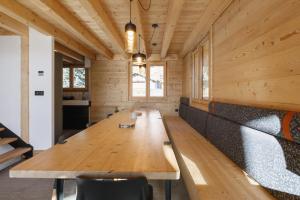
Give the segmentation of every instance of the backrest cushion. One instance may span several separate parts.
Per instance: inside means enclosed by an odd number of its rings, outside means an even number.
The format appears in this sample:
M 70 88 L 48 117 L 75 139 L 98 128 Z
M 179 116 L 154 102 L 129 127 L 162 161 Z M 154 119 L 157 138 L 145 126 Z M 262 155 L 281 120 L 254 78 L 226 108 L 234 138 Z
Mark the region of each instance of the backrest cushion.
M 189 102 L 190 102 L 188 97 L 180 97 L 180 104 L 183 104 L 189 106 Z
M 262 132 L 227 120 L 210 114 L 208 117 L 207 128 L 207 139 L 226 155 L 235 162 L 259 183 L 272 193 L 277 199 L 298 199 L 294 197 L 300 196 L 300 149 L 300 145 L 288 141 Z
M 209 108 L 209 112 L 217 115 L 224 118 L 238 123 L 243 125 L 266 133 L 292 141 L 300 144 L 300 113 L 284 111 L 252 107 L 240 105 L 227 104 L 225 103 L 211 102 Z
M 285 122 L 285 117 L 290 112 L 254 108 L 243 106 L 219 103 L 213 103 L 210 107 L 210 111 L 214 114 L 209 114 L 207 124 L 207 139 L 226 155 L 235 162 L 245 171 L 259 183 L 272 193 L 276 198 L 285 200 L 294 199 L 300 199 L 300 144 L 287 139 L 283 133 L 284 129 L 281 124 Z M 292 124 L 295 128 L 298 123 Z M 292 139 L 297 138 L 297 136 Z
M 204 136 L 206 136 L 206 125 L 208 114 L 207 112 L 197 109 L 193 107 L 189 106 L 189 98 L 183 97 L 181 97 L 180 102 L 179 112 L 179 116 L 183 119 L 192 127 L 199 133 Z

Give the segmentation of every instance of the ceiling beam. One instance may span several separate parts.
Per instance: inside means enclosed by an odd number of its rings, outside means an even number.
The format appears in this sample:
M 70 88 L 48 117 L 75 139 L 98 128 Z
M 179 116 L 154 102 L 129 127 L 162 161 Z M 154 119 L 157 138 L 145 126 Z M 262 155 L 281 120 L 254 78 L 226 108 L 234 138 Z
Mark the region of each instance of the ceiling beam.
M 79 62 L 79 61 L 72 58 L 68 56 L 64 55 L 63 56 L 63 62 L 68 63 L 71 65 L 82 66 L 84 66 L 84 62 Z
M 5 14 L 6 13 L 0 12 L 0 27 L 14 33 L 18 35 L 26 35 L 28 34 L 28 30 L 27 26 L 12 18 Z
M 29 9 L 23 6 L 19 3 L 14 0 L 1 0 L 0 3 L 0 11 L 17 20 L 24 24 L 32 26 L 36 28 L 41 31 L 53 36 L 56 40 L 73 50 L 81 53 L 91 59 L 95 59 L 95 53 L 91 50 L 74 39 L 67 34 L 40 17 Z
M 97 24 L 100 29 L 105 30 L 103 31 L 107 34 L 106 35 L 113 43 L 117 48 L 121 54 L 127 55 L 125 51 L 125 43 L 123 38 L 120 34 L 118 30 L 115 26 L 112 19 L 110 18 L 102 4 L 101 1 L 97 0 L 79 0 L 81 5 L 94 20 Z
M 172 38 L 177 24 L 179 18 L 184 4 L 184 0 L 177 0 L 175 1 L 173 0 L 169 1 L 167 18 L 166 19 L 166 27 L 164 33 L 161 51 L 161 58 L 165 58 L 167 54 Z
M 206 36 L 209 31 L 211 27 L 211 26 L 223 12 L 231 3 L 234 0 L 211 0 L 208 6 L 205 10 L 203 14 L 198 22 L 195 26 L 191 33 L 189 35 L 184 43 L 182 50 L 180 53 L 180 56 L 184 57 L 187 53 L 194 49 L 197 44 Z
M 141 12 L 139 6 L 139 4 L 137 0 L 133 0 L 135 1 L 132 1 L 133 15 L 133 20 L 131 20 L 135 23 L 137 30 L 137 37 L 139 33 L 143 39 L 141 39 L 141 48 L 146 52 L 144 53 L 148 56 L 150 56 L 149 53 L 147 45 L 146 45 L 147 43 L 144 36 L 145 36 L 143 27 L 142 23 Z M 138 41 L 138 36 L 137 39 Z
M 50 9 L 50 13 L 55 19 L 58 23 L 65 24 L 69 26 L 69 27 L 81 41 L 84 41 L 88 43 L 88 45 L 92 47 L 99 53 L 110 59 L 114 58 L 113 57 L 113 53 L 89 30 L 86 26 L 81 23 L 79 19 L 74 16 L 63 4 L 56 0 L 41 0 L 40 3 L 41 3 L 45 6 Z M 31 2 L 35 4 L 38 2 L 36 1 Z
M 84 62 L 84 56 L 83 56 L 72 50 L 66 47 L 58 42 L 55 42 L 54 48 L 56 52 L 58 52 L 66 56 L 73 58 L 73 59 L 78 61 L 79 62 Z

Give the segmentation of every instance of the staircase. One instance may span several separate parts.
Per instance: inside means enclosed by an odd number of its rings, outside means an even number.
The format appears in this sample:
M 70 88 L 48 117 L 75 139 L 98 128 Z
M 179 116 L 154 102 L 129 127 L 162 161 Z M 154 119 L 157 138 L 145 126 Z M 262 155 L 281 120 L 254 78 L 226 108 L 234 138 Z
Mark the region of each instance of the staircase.
M 0 146 L 9 144 L 10 145 L 13 147 L 14 147 L 14 149 L 5 153 L 1 154 L 0 155 L 0 164 L 15 158 L 29 158 L 33 156 L 33 147 L 30 145 L 26 143 L 18 136 L 14 133 L 8 129 L 2 124 L 0 122 Z

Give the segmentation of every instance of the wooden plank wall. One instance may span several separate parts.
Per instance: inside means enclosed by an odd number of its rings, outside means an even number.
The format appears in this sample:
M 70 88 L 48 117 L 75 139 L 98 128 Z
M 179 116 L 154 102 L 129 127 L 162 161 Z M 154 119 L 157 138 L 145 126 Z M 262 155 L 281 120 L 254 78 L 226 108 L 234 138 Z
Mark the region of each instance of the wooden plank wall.
M 213 43 L 213 82 L 212 86 L 213 98 L 216 101 L 250 105 L 254 106 L 275 108 L 279 109 L 300 111 L 300 13 L 300 1 L 296 0 L 254 0 L 250 1 L 246 0 L 235 0 L 218 19 L 213 25 L 212 29 Z M 187 63 L 190 55 L 187 55 L 183 62 Z M 185 82 L 190 82 L 190 76 L 185 78 Z M 187 88 L 188 83 L 185 83 L 184 91 Z M 186 65 L 185 70 L 191 66 Z
M 182 75 L 183 65 L 182 60 L 177 60 L 167 61 L 167 97 L 163 99 L 155 101 L 142 101 L 138 102 L 129 100 L 128 93 L 128 60 L 97 60 L 92 64 L 91 71 L 91 94 L 92 98 L 91 117 L 92 121 L 97 121 L 106 117 L 109 112 L 113 112 L 116 106 L 120 109 L 144 106 L 153 107 L 159 109 L 163 114 L 176 115 L 175 109 L 179 107 L 179 99 L 182 93 Z

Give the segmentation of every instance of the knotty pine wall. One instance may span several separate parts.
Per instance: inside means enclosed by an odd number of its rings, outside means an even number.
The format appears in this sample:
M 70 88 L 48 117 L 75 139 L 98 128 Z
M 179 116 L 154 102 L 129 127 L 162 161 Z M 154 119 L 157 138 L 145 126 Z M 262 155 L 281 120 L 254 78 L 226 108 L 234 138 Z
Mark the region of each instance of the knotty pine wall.
M 213 50 L 213 54 L 212 99 L 216 101 L 225 102 L 263 107 L 274 107 L 280 109 L 300 111 L 300 8 L 300 1 L 296 0 L 254 0 L 250 1 L 246 0 L 235 0 L 231 4 L 212 26 Z M 189 91 L 184 94 L 190 97 L 191 72 L 190 74 L 191 61 L 189 53 L 184 59 L 184 66 L 185 74 L 183 91 Z
M 91 116 L 92 121 L 97 121 L 106 117 L 109 112 L 113 112 L 116 106 L 120 109 L 137 107 L 144 106 L 156 108 L 160 110 L 163 114 L 172 115 L 176 115 L 175 109 L 179 107 L 179 99 L 182 94 L 182 76 L 183 64 L 182 60 L 175 60 L 167 61 L 167 97 L 163 99 L 155 101 L 137 101 L 129 100 L 128 91 L 128 83 L 129 79 L 128 70 L 128 60 L 97 60 L 92 64 L 91 71 L 91 95 L 92 99 Z

